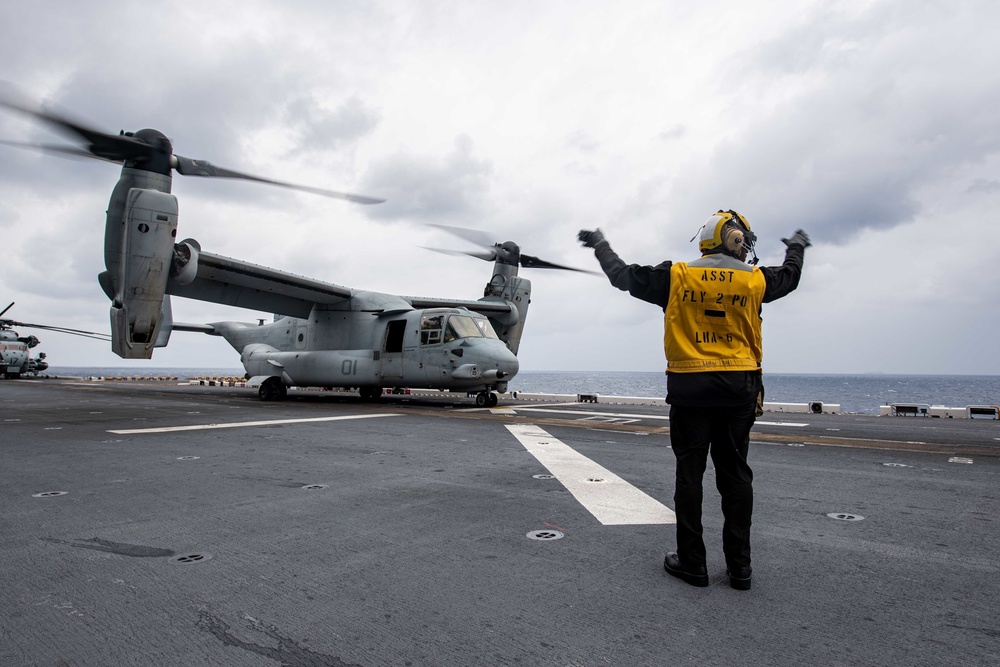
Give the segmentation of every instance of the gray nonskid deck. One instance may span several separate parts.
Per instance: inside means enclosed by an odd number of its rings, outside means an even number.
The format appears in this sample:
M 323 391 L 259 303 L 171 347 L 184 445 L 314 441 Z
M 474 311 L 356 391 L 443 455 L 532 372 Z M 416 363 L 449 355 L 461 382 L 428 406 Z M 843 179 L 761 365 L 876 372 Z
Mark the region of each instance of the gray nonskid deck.
M 0 384 L 0 525 L 4 534 L 0 665 L 378 665 L 947 664 L 995 664 L 1000 658 L 993 608 L 1000 592 L 997 519 L 1000 493 L 997 422 L 866 418 L 847 415 L 765 415 L 755 430 L 751 456 L 756 478 L 753 591 L 730 590 L 721 554 L 721 516 L 711 468 L 706 476 L 705 518 L 711 586 L 696 590 L 662 572 L 663 553 L 673 547 L 673 526 L 626 506 L 613 524 L 574 492 L 573 468 L 546 467 L 538 450 L 561 446 L 610 475 L 586 474 L 594 486 L 628 485 L 666 509 L 672 506 L 673 469 L 665 407 L 540 404 L 477 410 L 460 398 L 390 400 L 377 405 L 316 394 L 283 403 L 259 403 L 248 390 L 164 385 L 19 381 Z M 517 437 L 525 428 L 545 434 L 526 444 Z

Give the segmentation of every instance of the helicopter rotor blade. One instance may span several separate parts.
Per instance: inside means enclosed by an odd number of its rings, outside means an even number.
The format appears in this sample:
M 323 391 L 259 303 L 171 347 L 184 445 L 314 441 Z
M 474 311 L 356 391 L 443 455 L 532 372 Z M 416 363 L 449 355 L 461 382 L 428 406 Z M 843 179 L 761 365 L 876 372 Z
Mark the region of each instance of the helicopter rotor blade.
M 492 236 L 482 230 L 444 225 L 433 223 L 428 223 L 428 226 L 438 228 L 473 244 L 488 248 L 492 248 L 495 244 Z
M 12 301 L 7 307 L 2 310 L 4 311 L 0 311 L 0 317 L 13 307 L 14 304 L 15 306 L 15 302 Z
M 593 275 L 602 275 L 592 271 L 558 264 L 541 259 L 530 255 L 526 255 L 522 253 L 520 256 L 520 265 L 525 268 L 551 269 L 558 270 L 564 270 L 590 274 Z
M 263 183 L 346 200 L 355 203 L 368 205 L 382 203 L 387 200 L 350 193 L 346 193 L 290 183 L 251 175 L 217 166 L 207 161 L 188 158 L 174 154 L 171 159 L 171 163 L 178 173 L 188 176 L 211 177 L 239 179 Z
M 110 334 L 53 326 L 21 322 L 12 320 L 0 320 L 0 324 L 11 327 L 27 328 L 31 328 L 69 334 L 106 341 L 112 340 Z
M 427 249 L 450 254 L 464 254 L 492 261 L 497 258 L 497 252 L 494 248 L 498 245 L 492 241 L 492 237 L 482 230 L 451 226 L 433 223 L 429 223 L 429 226 L 438 228 L 465 240 L 473 244 L 488 248 L 490 252 L 477 254 L 472 252 L 441 250 L 434 248 Z M 519 264 L 525 268 L 533 268 L 565 270 L 596 275 L 603 275 L 593 271 L 557 264 L 532 256 L 520 253 Z
M 4 141 L 8 144 L 79 156 L 96 158 L 118 163 L 129 162 L 144 163 L 160 153 L 162 147 L 148 143 L 138 137 L 123 133 L 112 135 L 92 128 L 30 102 L 24 101 L 23 96 L 17 96 L 0 88 L 0 106 L 37 118 L 82 141 L 85 145 L 81 147 L 63 147 L 48 145 L 27 145 Z M 345 200 L 353 203 L 369 205 L 383 203 L 384 199 L 294 184 L 247 174 L 215 166 L 207 161 L 195 160 L 177 155 L 170 155 L 170 164 L 179 174 L 190 176 L 215 177 L 248 180 Z
M 71 146 L 67 146 L 51 144 L 39 144 L 20 142 L 16 142 L 0 139 L 0 143 L 9 146 L 46 153 L 53 154 L 62 157 L 77 157 L 103 160 L 115 163 L 120 165 L 121 160 L 113 160 L 99 156 L 83 148 Z
M 97 130 L 32 103 L 14 99 L 9 95 L 0 95 L 0 105 L 19 112 L 32 116 L 49 124 L 64 132 L 83 140 L 88 145 L 82 150 L 85 155 L 114 162 L 122 162 L 128 160 L 141 160 L 147 155 L 151 147 L 135 138 L 122 134 L 114 135 Z
M 495 261 L 497 256 L 496 250 L 490 250 L 481 252 L 467 251 L 461 251 L 428 247 L 424 246 L 422 247 L 425 249 L 444 254 L 459 256 L 469 256 L 488 261 Z

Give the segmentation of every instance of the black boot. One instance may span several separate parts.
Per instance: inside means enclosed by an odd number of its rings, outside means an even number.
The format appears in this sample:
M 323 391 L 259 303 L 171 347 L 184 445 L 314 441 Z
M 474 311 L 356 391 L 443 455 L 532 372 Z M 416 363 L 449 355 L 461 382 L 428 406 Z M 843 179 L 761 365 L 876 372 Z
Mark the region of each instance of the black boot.
M 671 552 L 666 555 L 664 562 L 664 568 L 667 573 L 679 578 L 693 586 L 701 587 L 705 587 L 709 585 L 709 580 L 705 565 L 695 566 L 689 566 L 681 563 L 681 560 L 676 552 Z
M 731 588 L 739 590 L 750 590 L 751 586 L 752 568 L 748 566 L 746 567 L 731 567 L 726 570 L 729 577 Z

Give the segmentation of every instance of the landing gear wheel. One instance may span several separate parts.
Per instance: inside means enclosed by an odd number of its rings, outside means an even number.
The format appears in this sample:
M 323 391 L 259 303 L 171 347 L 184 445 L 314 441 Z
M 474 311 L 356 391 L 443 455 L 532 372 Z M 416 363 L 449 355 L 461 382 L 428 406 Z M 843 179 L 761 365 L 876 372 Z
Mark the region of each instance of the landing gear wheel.
M 261 383 L 258 392 L 260 400 L 265 401 L 284 400 L 287 396 L 287 388 L 281 382 L 280 378 L 276 377 L 270 377 Z
M 490 392 L 479 392 L 476 396 L 475 402 L 477 407 L 488 407 L 490 400 Z
M 383 391 L 381 387 L 362 387 L 359 392 L 363 401 L 377 401 L 382 395 Z
M 490 392 L 488 400 L 488 406 L 492 408 L 498 404 L 498 397 L 496 393 Z

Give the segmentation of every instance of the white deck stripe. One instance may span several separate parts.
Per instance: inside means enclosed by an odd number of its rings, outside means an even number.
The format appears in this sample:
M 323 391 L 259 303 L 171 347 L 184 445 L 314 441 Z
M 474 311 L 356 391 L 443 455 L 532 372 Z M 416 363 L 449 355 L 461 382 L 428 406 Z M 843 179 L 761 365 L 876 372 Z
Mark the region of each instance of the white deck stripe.
M 560 414 L 575 414 L 593 416 L 624 418 L 630 418 L 668 421 L 669 417 L 665 415 L 638 414 L 579 410 L 563 410 L 548 408 L 515 406 L 514 409 L 518 412 L 522 412 L 527 411 Z M 790 427 L 803 427 L 808 426 L 808 423 L 789 422 L 776 422 L 762 421 L 758 420 L 754 424 L 759 425 Z
M 109 430 L 108 433 L 119 434 L 136 434 L 159 433 L 216 429 L 263 426 L 348 420 L 401 416 L 395 413 L 384 413 L 383 414 L 355 415 L 327 417 L 240 422 L 178 426 L 170 427 L 139 429 Z
M 646 419 L 655 420 L 669 420 L 669 416 L 663 415 L 637 414 L 581 410 L 564 410 L 548 408 L 514 406 L 514 409 L 518 412 L 526 411 L 559 414 L 573 414 L 587 416 L 593 416 Z
M 673 511 L 613 473 L 574 450 L 535 425 L 524 424 L 506 426 L 528 451 L 558 479 L 589 512 L 604 525 L 627 525 L 672 524 L 677 522 Z

